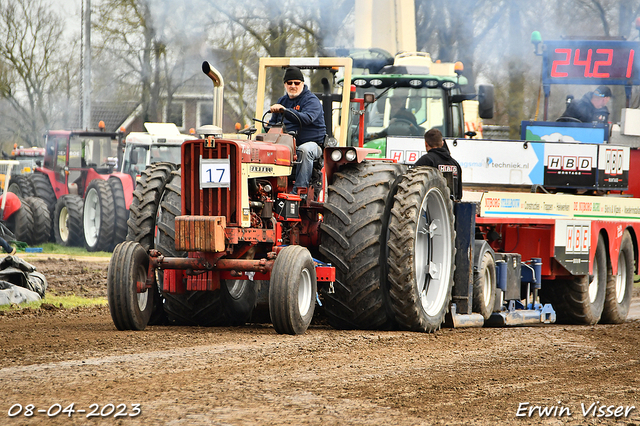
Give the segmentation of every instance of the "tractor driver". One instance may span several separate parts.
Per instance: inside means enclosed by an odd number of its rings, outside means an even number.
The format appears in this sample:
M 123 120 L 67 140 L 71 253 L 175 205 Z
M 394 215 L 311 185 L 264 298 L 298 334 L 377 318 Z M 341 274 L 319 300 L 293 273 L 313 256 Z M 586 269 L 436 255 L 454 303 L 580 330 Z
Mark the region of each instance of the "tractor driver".
M 606 106 L 612 95 L 611 89 L 607 86 L 601 85 L 595 91 L 586 93 L 580 100 L 576 101 L 570 102 L 562 116 L 557 119 L 557 121 L 572 121 L 574 120 L 586 123 L 590 123 L 594 122 L 605 123 L 608 121 L 609 111 Z
M 413 113 L 406 108 L 407 97 L 396 92 L 391 96 L 389 97 L 390 111 L 389 117 L 391 118 L 388 127 L 376 133 L 369 134 L 367 138 L 368 140 L 386 137 L 389 133 L 389 128 L 395 124 L 399 124 L 403 123 L 409 126 L 409 130 L 410 134 L 405 136 L 413 135 L 414 136 L 421 135 L 423 130 L 418 124 L 416 118 Z
M 454 198 L 459 201 L 462 197 L 462 180 L 461 176 L 462 172 L 460 165 L 456 160 L 452 158 L 449 150 L 443 139 L 442 133 L 437 128 L 432 128 L 424 134 L 426 153 L 414 163 L 414 167 L 423 166 L 428 166 L 435 167 L 444 172 L 453 172 L 454 194 Z
M 268 124 L 273 125 L 278 122 L 276 114 L 283 113 L 282 119 L 287 131 L 297 131 L 296 142 L 296 152 L 299 163 L 297 167 L 294 185 L 292 193 L 297 193 L 297 188 L 308 188 L 311 179 L 314 161 L 322 157 L 322 147 L 326 133 L 326 129 L 322 105 L 316 95 L 312 93 L 304 83 L 304 77 L 300 69 L 296 67 L 289 67 L 285 71 L 283 80 L 286 94 L 270 107 L 270 112 L 274 114 Z M 298 118 L 293 117 L 294 113 Z M 283 112 L 284 108 L 288 110 Z

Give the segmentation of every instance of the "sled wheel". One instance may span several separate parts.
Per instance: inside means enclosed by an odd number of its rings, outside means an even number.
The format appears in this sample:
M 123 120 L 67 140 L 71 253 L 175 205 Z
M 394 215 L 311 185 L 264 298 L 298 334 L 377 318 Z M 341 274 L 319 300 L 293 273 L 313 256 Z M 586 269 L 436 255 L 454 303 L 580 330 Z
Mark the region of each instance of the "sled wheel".
M 584 275 L 576 276 L 566 279 L 547 280 L 543 281 L 540 295 L 542 303 L 551 303 L 557 314 L 557 322 L 565 323 L 591 325 L 595 324 L 600 320 L 604 306 L 607 273 L 606 250 L 603 238 L 599 237 L 594 259 L 593 275 Z
M 108 302 L 112 318 L 118 330 L 142 330 L 147 326 L 153 310 L 155 299 L 160 295 L 153 289 L 147 289 L 141 293 L 136 292 L 137 283 L 146 281 L 149 263 L 149 259 L 147 254 L 140 244 L 136 242 L 127 241 L 116 246 L 108 267 L 107 288 Z
M 269 295 L 269 309 L 272 322 L 277 333 L 295 335 L 305 333 L 310 323 L 314 312 L 317 287 L 316 274 L 313 259 L 307 248 L 299 246 L 286 246 L 277 256 L 271 275 Z
M 496 274 L 495 261 L 491 253 L 485 252 L 483 256 L 479 271 L 474 272 L 473 297 L 473 311 L 481 314 L 486 321 L 491 316 L 494 307 L 496 287 Z
M 616 324 L 623 323 L 626 319 L 630 306 L 633 287 L 634 265 L 634 253 L 632 240 L 628 231 L 625 231 L 621 243 L 618 259 L 618 265 L 617 274 L 614 276 L 609 268 L 607 274 L 606 296 L 601 321 L 601 323 L 611 323 Z

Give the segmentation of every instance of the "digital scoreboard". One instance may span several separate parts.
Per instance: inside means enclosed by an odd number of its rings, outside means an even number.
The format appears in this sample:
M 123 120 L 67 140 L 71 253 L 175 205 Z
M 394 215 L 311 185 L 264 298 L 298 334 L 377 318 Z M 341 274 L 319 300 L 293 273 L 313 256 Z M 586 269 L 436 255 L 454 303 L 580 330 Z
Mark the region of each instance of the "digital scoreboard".
M 543 55 L 543 84 L 577 84 L 636 85 L 640 84 L 640 43 L 622 40 L 559 40 L 545 42 L 545 49 Z

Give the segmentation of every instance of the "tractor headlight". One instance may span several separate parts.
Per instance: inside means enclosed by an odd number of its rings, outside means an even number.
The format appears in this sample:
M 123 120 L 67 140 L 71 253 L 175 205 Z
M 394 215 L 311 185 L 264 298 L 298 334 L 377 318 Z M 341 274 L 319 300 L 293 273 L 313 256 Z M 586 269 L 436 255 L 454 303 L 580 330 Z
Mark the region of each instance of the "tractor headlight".
M 357 155 L 355 150 L 348 150 L 345 155 L 346 160 L 349 161 L 353 161 L 356 159 Z
M 341 150 L 333 150 L 331 153 L 331 159 L 335 162 L 337 162 L 341 160 L 342 158 L 342 154 Z

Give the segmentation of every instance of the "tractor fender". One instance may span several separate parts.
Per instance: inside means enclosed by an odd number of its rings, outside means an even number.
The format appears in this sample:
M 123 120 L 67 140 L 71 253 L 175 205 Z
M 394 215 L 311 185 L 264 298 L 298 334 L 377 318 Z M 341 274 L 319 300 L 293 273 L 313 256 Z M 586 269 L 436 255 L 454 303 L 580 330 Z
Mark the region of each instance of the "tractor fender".
M 22 203 L 17 195 L 11 192 L 8 192 L 0 197 L 0 206 L 6 196 L 6 202 L 4 210 L 3 220 L 7 220 L 10 217 L 21 208 Z

